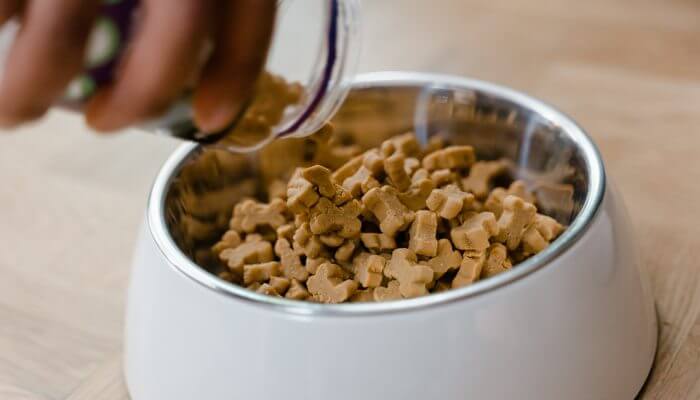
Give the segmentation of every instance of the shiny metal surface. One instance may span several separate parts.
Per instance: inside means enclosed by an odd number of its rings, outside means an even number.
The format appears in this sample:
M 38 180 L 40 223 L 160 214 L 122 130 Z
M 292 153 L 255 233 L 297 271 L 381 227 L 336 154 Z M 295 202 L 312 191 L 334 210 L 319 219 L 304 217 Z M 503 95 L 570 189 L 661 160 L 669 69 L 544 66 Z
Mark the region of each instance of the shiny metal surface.
M 163 167 L 157 178 L 150 195 L 147 213 L 149 227 L 158 247 L 173 268 L 196 282 L 221 294 L 277 311 L 303 315 L 352 316 L 406 311 L 469 299 L 521 279 L 542 268 L 573 245 L 587 229 L 599 209 L 605 190 L 605 176 L 603 164 L 597 149 L 585 132 L 561 112 L 535 99 L 513 90 L 481 81 L 451 76 L 404 72 L 379 72 L 359 76 L 348 98 L 334 119 L 339 133 L 354 136 L 361 145 L 372 146 L 392 135 L 413 130 L 422 141 L 433 135 L 442 135 L 454 142 L 474 145 L 482 159 L 505 157 L 512 160 L 512 175 L 526 181 L 531 188 L 541 188 L 564 183 L 574 189 L 571 197 L 556 197 L 545 211 L 569 226 L 563 234 L 543 252 L 519 264 L 509 271 L 466 287 L 418 298 L 382 303 L 323 305 L 262 295 L 224 281 L 197 265 L 183 250 L 183 237 L 172 234 L 167 221 L 177 194 L 171 193 L 172 184 L 184 162 L 195 162 L 201 148 L 194 144 L 185 144 L 176 151 Z

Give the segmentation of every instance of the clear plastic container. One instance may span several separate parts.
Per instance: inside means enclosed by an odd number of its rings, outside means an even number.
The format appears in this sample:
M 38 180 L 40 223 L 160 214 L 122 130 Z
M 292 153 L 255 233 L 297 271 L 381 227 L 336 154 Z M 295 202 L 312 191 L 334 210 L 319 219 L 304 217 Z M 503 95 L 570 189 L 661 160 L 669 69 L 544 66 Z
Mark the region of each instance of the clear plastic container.
M 183 93 L 182 98 L 163 115 L 142 125 L 146 129 L 162 134 L 224 147 L 231 151 L 242 152 L 255 150 L 277 137 L 288 136 L 306 136 L 320 129 L 332 116 L 346 97 L 357 66 L 358 46 L 359 0 L 280 0 L 274 35 L 265 70 L 287 82 L 299 84 L 303 89 L 297 102 L 285 107 L 278 122 L 253 136 L 241 137 L 226 134 L 237 127 L 235 121 L 229 129 L 218 132 L 201 132 L 193 122 L 189 93 Z M 80 111 L 84 103 L 98 88 L 111 80 L 122 53 L 129 41 L 133 19 L 139 6 L 139 0 L 104 0 L 101 12 L 89 41 L 84 72 L 73 80 L 67 89 L 65 98 L 57 106 Z M 11 23 L 4 27 L 0 37 L 0 54 L 5 54 L 17 29 L 17 23 Z M 253 103 L 260 94 L 256 93 L 249 103 Z

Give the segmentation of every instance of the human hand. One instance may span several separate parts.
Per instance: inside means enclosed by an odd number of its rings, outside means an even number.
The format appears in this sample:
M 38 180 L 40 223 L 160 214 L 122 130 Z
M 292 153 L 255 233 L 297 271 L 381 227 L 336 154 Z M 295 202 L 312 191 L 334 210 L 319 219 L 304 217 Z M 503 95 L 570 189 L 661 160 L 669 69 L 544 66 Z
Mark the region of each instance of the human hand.
M 112 83 L 100 88 L 87 104 L 85 109 L 87 122 L 97 130 L 108 131 L 120 129 L 163 113 L 196 76 L 193 103 L 195 122 L 204 131 L 217 131 L 228 125 L 251 94 L 255 81 L 265 62 L 274 23 L 276 0 L 141 0 L 139 23 Z M 0 125 L 10 127 L 38 118 L 61 96 L 70 80 L 83 70 L 85 46 L 99 10 L 100 0 L 0 0 L 0 25 L 15 17 L 20 17 L 21 28 L 8 55 L 0 86 Z M 213 50 L 207 59 L 200 63 L 204 49 L 213 44 Z

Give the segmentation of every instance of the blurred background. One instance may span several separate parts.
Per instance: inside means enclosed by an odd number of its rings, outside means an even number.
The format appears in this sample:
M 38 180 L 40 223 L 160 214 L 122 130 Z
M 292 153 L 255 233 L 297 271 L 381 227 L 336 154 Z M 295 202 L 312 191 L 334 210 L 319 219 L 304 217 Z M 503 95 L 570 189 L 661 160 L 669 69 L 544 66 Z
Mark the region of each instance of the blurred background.
M 590 133 L 601 149 L 608 173 L 623 192 L 638 234 L 644 266 L 650 269 L 662 330 L 658 359 L 643 398 L 697 398 L 700 394 L 700 272 L 695 262 L 700 256 L 700 116 L 700 2 L 693 0 L 365 0 L 360 71 L 411 70 L 463 75 L 503 84 L 539 97 L 568 113 Z M 152 178 L 178 142 L 135 131 L 107 137 L 91 134 L 77 116 L 57 111 L 38 123 L 0 136 L 0 277 L 0 399 L 126 399 L 120 371 L 123 311 L 130 259 Z

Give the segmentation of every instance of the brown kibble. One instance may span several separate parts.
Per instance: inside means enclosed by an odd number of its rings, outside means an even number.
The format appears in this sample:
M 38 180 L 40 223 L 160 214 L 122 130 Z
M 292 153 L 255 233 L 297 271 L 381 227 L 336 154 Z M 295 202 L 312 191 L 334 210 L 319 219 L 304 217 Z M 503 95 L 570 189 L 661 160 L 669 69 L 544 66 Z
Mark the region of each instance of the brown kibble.
M 383 277 L 383 272 L 386 261 L 384 257 L 364 252 L 362 252 L 353 259 L 354 279 L 362 285 L 362 287 L 369 288 L 377 287 L 381 285 Z
M 262 263 L 272 261 L 274 257 L 272 251 L 272 247 L 270 243 L 262 240 L 260 235 L 249 234 L 246 238 L 245 242 L 234 248 L 226 249 L 219 254 L 219 258 L 223 261 L 227 262 L 228 267 L 233 271 L 242 275 L 244 265 L 249 264 Z
M 206 241 L 215 238 L 217 234 L 217 227 L 215 224 L 203 221 L 199 219 L 186 214 L 183 214 L 180 218 L 180 228 L 186 237 L 199 241 Z
M 307 258 L 305 268 L 310 275 L 316 274 L 318 270 L 319 267 L 324 263 L 330 262 L 331 261 L 327 258 L 323 257 L 318 257 L 320 258 Z
M 364 155 L 360 155 L 353 158 L 342 166 L 332 173 L 332 178 L 333 182 L 337 184 L 342 185 L 345 180 L 356 173 L 360 168 L 363 164 Z
M 434 279 L 436 280 L 440 278 L 449 271 L 459 267 L 462 260 L 462 256 L 459 251 L 453 250 L 453 247 L 451 243 L 448 239 L 439 239 L 438 246 L 437 255 L 429 260 L 426 264 L 434 271 Z
M 502 243 L 494 243 L 489 248 L 487 257 L 481 273 L 481 278 L 488 278 L 506 271 L 511 268 L 511 266 L 507 256 L 507 249 Z
M 434 182 L 435 186 L 440 187 L 449 184 L 454 184 L 457 180 L 457 175 L 449 169 L 440 169 L 433 171 L 430 175 L 430 179 Z
M 489 212 L 475 213 L 477 212 L 467 212 L 465 216 L 463 224 L 451 230 L 450 235 L 453 243 L 459 250 L 475 251 L 479 252 L 485 250 L 489 245 L 489 239 L 498 234 L 498 224 L 493 214 Z
M 380 153 L 378 149 L 371 149 L 364 153 L 363 161 L 363 165 L 366 169 L 370 171 L 372 175 L 376 177 L 381 175 L 384 171 L 384 161 L 385 157 Z
M 367 209 L 380 221 L 380 230 L 384 233 L 393 237 L 399 231 L 405 230 L 413 220 L 415 214 L 408 209 L 398 200 L 396 190 L 388 185 L 381 188 L 375 188 L 371 190 L 363 196 L 362 201 Z
M 515 196 L 509 195 L 503 201 L 503 210 L 502 214 L 498 220 L 498 224 L 499 232 L 496 236 L 496 240 L 506 244 L 509 250 L 514 250 L 519 246 L 525 229 L 533 220 L 537 211 L 535 206 L 526 202 L 520 198 Z
M 445 147 L 446 143 L 444 138 L 441 136 L 433 136 L 428 139 L 428 141 L 423 151 L 423 154 L 426 155 L 441 149 Z
M 304 212 L 314 205 L 319 200 L 319 196 L 314 189 L 314 185 L 302 176 L 302 169 L 298 168 L 293 174 L 288 184 L 287 191 L 287 206 L 289 210 L 295 213 L 300 213 Z
M 395 187 L 400 191 L 406 191 L 411 185 L 411 179 L 405 169 L 405 163 L 406 159 L 404 155 L 400 153 L 396 153 L 391 156 L 384 159 L 383 166 L 385 171 L 394 187 Z
M 420 167 L 421 165 L 420 161 L 416 158 L 412 157 L 407 157 L 409 158 L 405 158 L 404 165 L 404 169 L 406 173 L 410 176 L 414 174 Z
M 281 269 L 284 276 L 290 279 L 295 279 L 302 282 L 306 281 L 308 277 L 308 273 L 302 264 L 298 253 L 293 250 L 292 247 L 287 239 L 278 239 L 275 244 L 275 252 L 280 258 Z
M 340 303 L 349 299 L 358 288 L 358 283 L 353 280 L 343 280 L 339 277 L 344 274 L 340 266 L 330 263 L 324 263 L 319 268 L 316 274 L 310 277 L 307 282 L 307 287 L 309 291 L 317 301 L 325 303 Z
M 426 207 L 426 202 L 432 191 L 436 187 L 432 180 L 427 178 L 426 178 L 413 182 L 411 186 L 407 191 L 397 194 L 398 200 L 412 211 L 417 211 Z
M 394 249 L 391 259 L 384 269 L 384 273 L 387 277 L 396 279 L 399 283 L 399 290 L 402 296 L 406 298 L 421 296 L 428 293 L 427 286 L 433 282 L 433 270 L 427 266 L 418 264 L 416 254 L 409 249 Z
M 471 168 L 468 177 L 462 180 L 462 188 L 466 191 L 472 192 L 478 199 L 484 199 L 488 194 L 490 189 L 491 181 L 497 176 L 502 175 L 508 171 L 508 163 L 502 160 L 498 160 L 496 161 L 484 161 L 475 163 Z
M 242 241 L 239 233 L 234 230 L 228 230 L 223 236 L 220 241 L 215 244 L 212 248 L 212 251 L 218 256 L 223 250 L 237 247 Z
M 421 151 L 420 146 L 413 132 L 410 132 L 394 137 L 383 142 L 380 149 L 382 154 L 387 157 L 395 153 L 400 153 L 406 156 L 411 157 L 418 156 Z
M 383 233 L 360 233 L 360 239 L 365 247 L 370 250 L 375 252 L 379 252 L 396 249 L 397 245 L 394 238 Z
M 349 301 L 354 303 L 361 302 L 374 302 L 374 288 L 367 288 L 369 289 L 357 290 L 355 293 L 350 299 Z
M 462 191 L 453 183 L 442 188 L 433 190 L 425 203 L 430 210 L 434 211 L 443 218 L 450 219 L 454 218 L 473 203 L 474 199 L 474 196 L 468 193 Z
M 473 147 L 464 145 L 466 146 L 453 146 L 440 150 L 438 150 L 424 157 L 422 163 L 423 167 L 429 171 L 440 169 L 454 169 L 467 168 L 474 164 L 476 158 Z
M 294 233 L 296 229 L 294 223 L 287 223 L 287 224 L 280 226 L 276 231 L 277 238 L 282 238 L 290 240 L 292 240 Z
M 252 233 L 260 226 L 269 226 L 275 229 L 286 223 L 286 218 L 283 214 L 286 210 L 286 205 L 283 199 L 274 199 L 268 204 L 263 204 L 253 200 L 244 200 L 236 205 L 234 209 L 233 216 L 230 223 L 230 228 L 240 232 Z
M 356 248 L 356 242 L 352 240 L 348 240 L 336 250 L 335 255 L 334 254 L 336 260 L 341 262 L 345 262 L 350 260 Z
M 320 242 L 319 237 L 314 235 L 311 231 L 308 223 L 302 223 L 300 227 L 296 231 L 293 237 L 293 247 L 295 251 L 305 255 L 308 257 L 313 258 L 317 257 L 323 249 L 323 244 Z
M 470 284 L 478 280 L 482 273 L 482 271 L 486 258 L 486 252 L 466 252 L 462 260 L 458 271 L 452 282 L 452 288 L 459 288 Z
M 325 234 L 327 235 L 322 235 L 318 236 L 320 241 L 325 245 L 332 248 L 336 248 L 341 246 L 345 241 L 345 239 L 335 234 Z
M 270 278 L 269 285 L 280 295 L 285 295 L 285 294 L 290 286 L 290 280 L 284 277 L 277 276 L 273 276 Z
M 310 295 L 304 284 L 295 279 L 292 279 L 289 287 L 285 295 L 285 297 L 289 299 L 300 300 L 305 300 L 310 297 Z
M 316 165 L 302 170 L 302 177 L 313 184 L 317 189 L 320 195 L 330 199 L 337 205 L 343 204 L 352 198 L 351 194 L 342 187 L 332 182 L 330 170 L 320 165 Z
M 260 285 L 255 291 L 262 294 L 278 297 L 280 297 L 280 293 L 278 293 L 274 287 L 266 283 Z
M 496 188 L 492 190 L 484 204 L 484 209 L 488 211 L 493 212 L 497 219 L 499 218 L 502 212 L 503 207 L 502 203 L 505 197 L 509 195 L 513 195 L 522 198 L 525 202 L 534 203 L 534 195 L 526 189 L 526 185 L 523 181 L 515 180 L 507 190 L 503 188 Z
M 378 302 L 396 300 L 402 299 L 402 296 L 400 292 L 400 283 L 396 280 L 392 280 L 388 282 L 387 287 L 378 287 L 374 289 L 374 300 Z
M 358 217 L 362 210 L 361 205 L 358 201 L 354 199 L 341 206 L 337 206 L 329 200 L 322 197 L 310 211 L 310 225 L 311 232 L 317 235 L 324 234 L 332 232 L 344 238 L 355 238 L 359 236 L 361 227 L 361 223 Z
M 244 265 L 243 270 L 243 282 L 245 285 L 249 285 L 255 282 L 262 283 L 268 281 L 271 277 L 280 275 L 280 267 L 279 263 L 275 261 L 270 262 Z
M 358 197 L 375 187 L 379 187 L 380 185 L 379 181 L 375 178 L 370 170 L 363 166 L 361 166 L 354 174 L 344 180 L 341 186 L 354 197 Z
M 436 238 L 437 228 L 437 215 L 433 212 L 425 210 L 420 210 L 415 213 L 415 218 L 411 226 L 409 233 L 410 238 L 409 243 L 409 249 L 419 255 L 433 257 L 437 254 L 438 246 L 438 242 Z
M 562 225 L 552 218 L 541 214 L 536 214 L 534 221 L 525 231 L 522 238 L 523 253 L 530 255 L 539 253 L 547 247 L 551 241 L 559 235 L 563 229 Z

